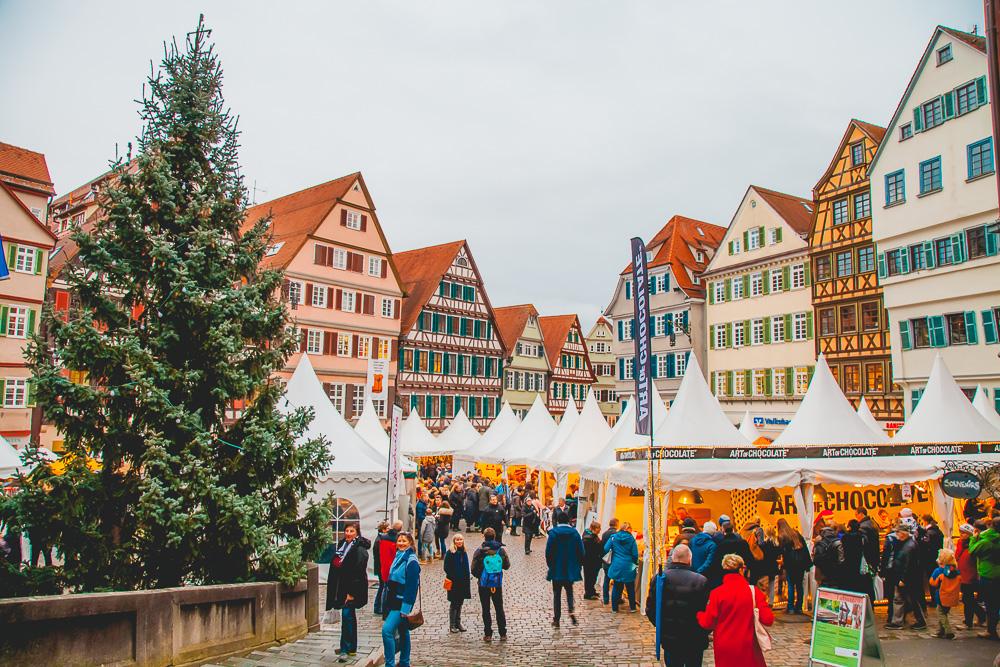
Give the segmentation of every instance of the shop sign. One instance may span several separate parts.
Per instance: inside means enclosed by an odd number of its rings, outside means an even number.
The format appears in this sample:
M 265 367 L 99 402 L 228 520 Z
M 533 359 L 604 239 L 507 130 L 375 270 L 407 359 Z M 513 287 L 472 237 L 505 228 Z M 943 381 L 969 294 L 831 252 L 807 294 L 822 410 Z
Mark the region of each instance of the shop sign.
M 860 667 L 865 656 L 877 658 L 884 664 L 884 659 L 874 622 L 874 616 L 870 601 L 866 595 L 826 588 L 818 588 L 816 596 L 809 656 L 811 664 L 839 667 Z
M 893 499 L 888 487 L 828 491 L 822 499 L 814 500 L 814 510 L 828 510 L 834 512 L 856 511 L 863 508 L 870 512 L 888 508 L 903 506 L 899 499 Z M 767 505 L 767 501 L 761 503 L 759 508 L 771 516 L 792 515 L 797 513 L 794 496 L 790 494 L 784 494 Z M 910 498 L 903 498 L 903 502 L 929 503 L 931 499 L 928 491 L 915 488 Z
M 795 447 L 671 447 L 633 448 L 616 450 L 616 461 L 635 461 L 652 459 L 737 459 L 742 460 L 765 459 L 822 459 L 865 458 L 903 456 L 939 456 L 986 453 L 1000 453 L 1000 443 L 978 445 L 973 442 L 952 444 L 821 446 Z
M 888 421 L 883 423 L 883 428 L 886 430 L 898 430 L 902 428 L 904 422 L 894 421 Z
M 787 418 L 775 417 L 753 417 L 753 422 L 755 426 L 786 426 L 791 423 L 791 420 Z
M 982 485 L 978 477 L 972 473 L 960 470 L 953 470 L 944 474 L 941 481 L 942 488 L 945 494 L 953 498 L 966 499 L 977 498 L 980 494 L 982 489 Z

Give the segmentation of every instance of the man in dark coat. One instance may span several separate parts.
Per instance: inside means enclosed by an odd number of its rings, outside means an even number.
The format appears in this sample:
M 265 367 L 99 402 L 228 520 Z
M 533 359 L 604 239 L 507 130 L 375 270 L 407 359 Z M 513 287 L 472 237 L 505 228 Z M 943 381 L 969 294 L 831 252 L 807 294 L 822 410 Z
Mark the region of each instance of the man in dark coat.
M 596 588 L 597 577 L 603 564 L 603 549 L 599 533 L 600 529 L 600 524 L 594 520 L 584 533 L 582 537 L 584 548 L 584 561 L 583 559 L 585 599 L 592 600 L 598 599 Z
M 474 526 L 477 522 L 478 518 L 478 494 L 471 484 L 465 489 L 464 500 L 464 514 L 466 521 L 466 532 L 473 532 Z
M 502 543 L 504 524 L 504 509 L 500 506 L 498 497 L 492 494 L 484 511 L 480 512 L 480 522 L 481 526 L 484 531 L 488 528 L 493 528 L 498 542 Z
M 859 524 L 859 531 L 862 535 L 863 553 L 869 567 L 873 571 L 877 568 L 880 556 L 880 546 L 879 529 L 868 515 L 867 508 L 861 507 L 856 512 L 855 517 Z
M 461 486 L 456 483 L 452 488 L 448 498 L 449 504 L 453 511 L 451 519 L 451 531 L 459 531 L 459 524 L 462 518 L 464 510 L 464 495 L 461 490 Z
M 358 524 L 348 524 L 344 530 L 344 539 L 339 542 L 332 559 L 327 580 L 326 609 L 341 609 L 341 630 L 340 649 L 336 652 L 342 655 L 355 655 L 358 647 L 356 609 L 366 607 L 368 598 L 367 566 L 371 541 L 359 535 Z
M 491 496 L 495 496 L 495 492 L 489 483 L 479 483 L 477 492 L 478 514 L 478 525 L 480 529 L 486 528 L 485 527 L 482 522 L 483 518 L 482 516 L 487 507 L 490 503 Z
M 584 555 L 584 547 L 579 533 L 568 524 L 569 516 L 564 514 L 558 516 L 559 522 L 548 534 L 546 546 L 546 562 L 548 566 L 547 579 L 552 582 L 554 611 L 552 625 L 557 628 L 560 624 L 561 612 L 561 591 L 566 590 L 567 606 L 572 625 L 578 624 L 574 611 L 574 583 L 581 580 L 581 568 Z
M 688 546 L 680 544 L 671 551 L 671 561 L 664 572 L 662 595 L 660 601 L 660 645 L 664 652 L 665 665 L 683 667 L 701 667 L 702 655 L 708 644 L 708 633 L 697 623 L 696 613 L 704 610 L 708 597 L 707 579 L 691 570 L 691 552 Z M 655 576 L 650 583 L 646 605 L 646 617 L 656 626 L 656 594 L 657 580 Z
M 710 588 L 718 587 L 722 582 L 722 558 L 731 553 L 739 555 L 748 564 L 753 563 L 754 559 L 747 542 L 735 530 L 730 518 L 726 515 L 721 515 L 718 520 L 722 535 L 717 545 L 709 571 L 708 578 Z M 745 574 L 749 572 L 748 567 Z
M 530 497 L 527 497 L 523 505 L 522 516 L 522 528 L 524 539 L 524 551 L 526 555 L 531 553 L 531 542 L 538 533 L 541 520 L 535 507 Z
M 602 601 L 604 605 L 608 605 L 610 601 L 611 581 L 608 575 L 608 569 L 609 565 L 602 560 L 603 577 L 602 588 Z M 602 533 L 601 538 L 601 552 L 604 553 L 608 542 L 613 534 L 617 531 L 619 523 L 617 518 L 612 518 L 609 522 L 609 528 Z
M 892 612 L 891 621 L 884 627 L 892 629 L 899 629 L 903 627 L 906 614 L 910 612 L 914 614 L 914 623 L 911 627 L 917 630 L 926 629 L 926 622 L 921 604 L 924 596 L 924 584 L 926 580 L 920 561 L 918 546 L 911 533 L 913 527 L 907 523 L 900 522 L 895 530 L 896 540 L 888 566 L 887 577 L 897 582 L 892 603 Z

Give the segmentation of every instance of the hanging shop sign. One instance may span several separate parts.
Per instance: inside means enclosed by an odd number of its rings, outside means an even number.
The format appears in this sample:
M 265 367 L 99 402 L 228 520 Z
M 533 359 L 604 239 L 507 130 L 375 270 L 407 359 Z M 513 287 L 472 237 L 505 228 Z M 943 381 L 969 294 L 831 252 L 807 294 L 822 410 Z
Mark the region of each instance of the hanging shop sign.
M 990 453 L 1000 453 L 1000 443 L 956 443 L 952 444 L 878 445 L 846 446 L 769 447 L 674 447 L 632 448 L 616 450 L 616 461 L 632 461 L 647 460 L 652 453 L 652 459 L 735 459 L 739 460 L 868 458 L 902 456 L 939 456 Z
M 978 497 L 982 490 L 982 484 L 979 478 L 973 473 L 961 470 L 952 470 L 944 474 L 941 479 L 941 485 L 945 494 L 953 498 L 965 499 L 969 499 Z
M 753 422 L 755 426 L 786 426 L 790 424 L 791 420 L 787 418 L 777 417 L 753 417 Z

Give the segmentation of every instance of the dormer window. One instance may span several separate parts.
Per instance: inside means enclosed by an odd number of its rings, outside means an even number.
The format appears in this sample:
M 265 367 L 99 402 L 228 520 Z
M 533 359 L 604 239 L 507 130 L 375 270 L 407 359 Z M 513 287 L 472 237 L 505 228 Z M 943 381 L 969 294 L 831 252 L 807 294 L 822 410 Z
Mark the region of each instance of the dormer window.
M 699 264 L 700 263 L 704 262 L 704 252 L 700 250 L 698 250 L 695 254 L 696 260 Z
M 951 44 L 948 44 L 937 50 L 936 54 L 937 56 L 937 67 L 953 60 L 952 48 Z

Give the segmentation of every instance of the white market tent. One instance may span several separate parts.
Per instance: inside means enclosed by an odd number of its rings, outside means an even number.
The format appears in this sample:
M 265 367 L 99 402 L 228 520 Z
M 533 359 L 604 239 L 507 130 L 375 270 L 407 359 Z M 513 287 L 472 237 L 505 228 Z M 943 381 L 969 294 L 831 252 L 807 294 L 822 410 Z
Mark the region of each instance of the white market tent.
M 476 462 L 481 460 L 482 455 L 493 450 L 513 433 L 520 424 L 520 420 L 510 407 L 509 403 L 505 402 L 497 416 L 483 434 L 469 447 L 454 454 L 453 461 L 453 475 L 460 475 L 472 471 Z
M 617 449 L 648 447 L 649 443 L 649 436 L 639 435 L 635 432 L 636 426 L 634 401 L 630 400 L 626 405 L 625 410 L 612 430 L 611 435 L 597 453 L 591 458 L 583 462 L 580 468 L 581 477 L 598 482 L 603 482 L 608 479 L 611 469 L 623 465 L 617 462 L 615 454 Z M 656 425 L 665 421 L 668 414 L 666 406 L 657 394 L 652 401 L 652 417 L 655 431 Z M 638 484 L 634 488 L 641 488 L 645 484 Z
M 749 410 L 747 410 L 744 415 L 740 423 L 739 432 L 748 442 L 753 443 L 762 436 L 756 427 L 750 414 Z
M 884 433 L 884 431 L 871 412 L 864 397 L 862 397 L 858 404 L 857 414 L 866 425 L 874 432 L 880 434 Z
M 741 434 L 725 415 L 718 402 L 709 389 L 701 370 L 696 356 L 691 355 L 683 379 L 665 420 L 659 425 L 654 424 L 654 441 L 657 446 L 739 446 L 749 444 L 748 440 Z
M 20 472 L 24 473 L 28 472 L 21 459 L 21 455 L 7 440 L 0 436 L 0 478 L 6 479 L 14 477 Z
M 498 443 L 494 449 L 480 455 L 477 459 L 479 461 L 504 465 L 525 465 L 531 457 L 545 447 L 556 432 L 557 427 L 540 396 L 536 395 L 535 400 L 524 419 L 506 439 Z
M 931 443 L 1000 441 L 1000 429 L 991 424 L 970 402 L 955 382 L 939 353 L 935 358 L 927 384 L 916 408 L 900 430 L 895 434 L 894 443 Z
M 412 410 L 399 429 L 399 443 L 401 453 L 409 457 L 436 456 L 447 452 L 442 452 L 440 444 L 437 439 L 426 427 L 422 419 L 416 410 Z
M 601 411 L 593 391 L 589 392 L 579 416 L 572 429 L 565 438 L 561 447 L 555 451 L 545 460 L 538 463 L 539 468 L 558 474 L 577 472 L 583 464 L 596 456 L 611 437 L 612 430 Z M 620 420 L 616 425 L 621 424 Z
M 978 385 L 972 404 L 981 415 L 996 428 L 1000 430 L 1000 416 L 989 400 L 986 390 L 980 385 Z
M 440 447 L 452 454 L 468 449 L 480 438 L 480 434 L 470 422 L 464 411 L 461 407 L 450 424 L 437 438 Z
M 528 461 L 529 465 L 536 468 L 544 468 L 543 463 L 547 461 L 563 446 L 579 418 L 579 414 L 574 399 L 569 397 L 567 405 L 562 417 L 558 423 L 556 431 L 550 440 L 543 449 L 531 455 Z
M 354 427 L 355 432 L 377 451 L 387 458 L 391 441 L 389 435 L 384 429 L 378 416 L 371 399 L 366 397 L 362 413 Z M 412 472 L 417 470 L 417 464 L 405 456 L 400 456 L 400 465 L 402 470 Z

